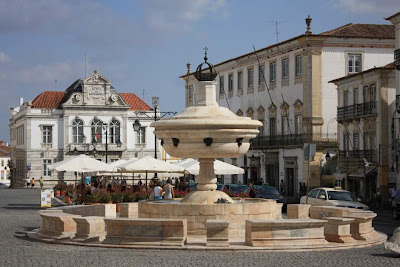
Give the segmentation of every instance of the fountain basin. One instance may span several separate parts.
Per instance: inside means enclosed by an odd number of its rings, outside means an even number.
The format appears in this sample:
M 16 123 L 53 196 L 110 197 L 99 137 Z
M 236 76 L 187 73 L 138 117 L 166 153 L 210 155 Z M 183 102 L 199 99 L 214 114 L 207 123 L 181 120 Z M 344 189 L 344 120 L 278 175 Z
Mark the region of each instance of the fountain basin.
M 279 216 L 281 211 L 277 211 L 277 206 L 276 201 L 264 199 L 243 199 L 243 201 L 234 198 L 232 203 L 224 203 L 200 204 L 183 202 L 180 200 L 176 199 L 174 200 L 150 200 L 140 201 L 138 209 L 139 213 L 139 218 L 155 218 L 178 219 L 187 219 L 188 236 L 206 236 L 206 221 L 212 219 L 223 219 L 229 222 L 229 236 L 235 238 L 245 238 L 245 220 L 255 220 L 270 219 L 274 220 Z

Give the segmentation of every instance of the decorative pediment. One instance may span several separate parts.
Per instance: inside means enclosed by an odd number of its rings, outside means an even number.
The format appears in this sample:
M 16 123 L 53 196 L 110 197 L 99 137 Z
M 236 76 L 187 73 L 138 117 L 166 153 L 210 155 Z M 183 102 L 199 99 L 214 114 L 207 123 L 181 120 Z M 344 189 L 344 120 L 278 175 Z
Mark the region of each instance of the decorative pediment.
M 250 106 L 246 111 L 247 117 L 251 117 L 252 118 L 254 114 L 254 112 L 252 108 Z
M 294 102 L 294 104 L 293 105 L 296 113 L 300 113 L 302 112 L 303 102 L 298 99 Z
M 272 104 L 268 107 L 269 113 L 269 117 L 276 117 L 276 113 L 277 107 L 273 104 Z
M 259 119 L 264 119 L 265 115 L 265 108 L 264 110 L 263 106 L 260 105 L 257 110 L 258 115 Z
M 280 107 L 282 110 L 288 110 L 289 109 L 289 105 L 285 102 L 283 102 Z
M 243 116 L 243 111 L 240 109 L 238 109 L 236 113 L 237 116 Z
M 99 75 L 97 70 L 94 70 L 94 71 L 93 75 L 87 78 L 82 82 L 85 84 L 100 84 L 102 83 L 111 84 L 109 80 L 103 76 Z

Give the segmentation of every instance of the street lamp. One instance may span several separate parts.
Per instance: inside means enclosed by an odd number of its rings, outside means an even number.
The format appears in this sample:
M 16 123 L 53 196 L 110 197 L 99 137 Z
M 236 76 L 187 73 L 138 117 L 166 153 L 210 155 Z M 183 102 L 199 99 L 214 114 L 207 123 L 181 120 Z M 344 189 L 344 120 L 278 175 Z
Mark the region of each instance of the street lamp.
M 133 124 L 133 128 L 135 132 L 138 132 L 140 130 L 141 124 L 139 120 L 137 118 Z
M 332 158 L 331 157 L 329 153 L 328 151 L 325 157 L 326 161 L 328 161 Z

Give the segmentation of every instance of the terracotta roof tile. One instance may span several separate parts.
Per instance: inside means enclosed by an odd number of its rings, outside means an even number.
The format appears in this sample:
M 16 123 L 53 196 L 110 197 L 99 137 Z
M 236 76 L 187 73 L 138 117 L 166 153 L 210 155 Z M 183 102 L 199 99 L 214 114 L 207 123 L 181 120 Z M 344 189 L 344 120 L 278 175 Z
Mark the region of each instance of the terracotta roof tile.
M 44 92 L 37 96 L 32 102 L 32 108 L 49 109 L 55 109 L 59 108 L 62 100 L 65 94 L 65 92 L 61 91 L 44 91 Z
M 65 91 L 45 91 L 36 97 L 32 102 L 32 108 L 43 109 L 54 109 L 61 108 L 65 94 Z M 133 93 L 120 93 L 120 95 L 124 100 L 130 107 L 129 110 L 150 110 L 153 109 L 142 100 Z
M 130 109 L 128 110 L 152 110 L 152 108 L 141 99 L 138 97 L 133 93 L 119 93 L 120 97 L 121 95 L 122 97 L 127 104 L 130 105 Z
M 391 39 L 395 39 L 395 32 L 394 25 L 376 24 L 356 24 L 350 23 L 335 29 L 321 33 L 320 35 L 324 36 L 339 37 L 345 37 L 366 38 L 376 38 Z

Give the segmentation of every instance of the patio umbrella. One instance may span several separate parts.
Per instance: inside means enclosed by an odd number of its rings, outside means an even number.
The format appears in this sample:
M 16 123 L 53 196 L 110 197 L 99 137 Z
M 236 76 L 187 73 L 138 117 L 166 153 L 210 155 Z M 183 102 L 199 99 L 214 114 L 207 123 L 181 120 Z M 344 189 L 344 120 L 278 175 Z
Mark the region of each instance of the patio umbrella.
M 241 168 L 221 161 L 217 160 L 214 161 L 214 166 L 215 174 L 218 175 L 226 175 L 239 174 L 243 174 L 244 170 Z M 199 174 L 199 170 L 200 168 L 198 160 L 190 158 L 188 158 L 176 163 L 173 164 L 175 165 L 183 167 L 187 173 L 197 176 Z
M 57 172 L 64 172 L 62 171 L 71 172 L 78 172 L 82 173 L 102 171 L 107 172 L 112 172 L 116 171 L 116 168 L 107 164 L 97 160 L 85 155 L 79 155 L 79 156 L 67 159 L 56 163 L 49 166 L 49 170 L 53 170 Z
M 147 185 L 147 173 L 164 173 L 168 172 L 173 173 L 179 173 L 184 172 L 184 168 L 169 163 L 164 161 L 153 158 L 153 157 L 148 156 L 146 157 L 135 160 L 131 160 L 125 163 L 118 166 L 119 172 L 127 172 L 142 173 L 146 173 L 146 187 Z

